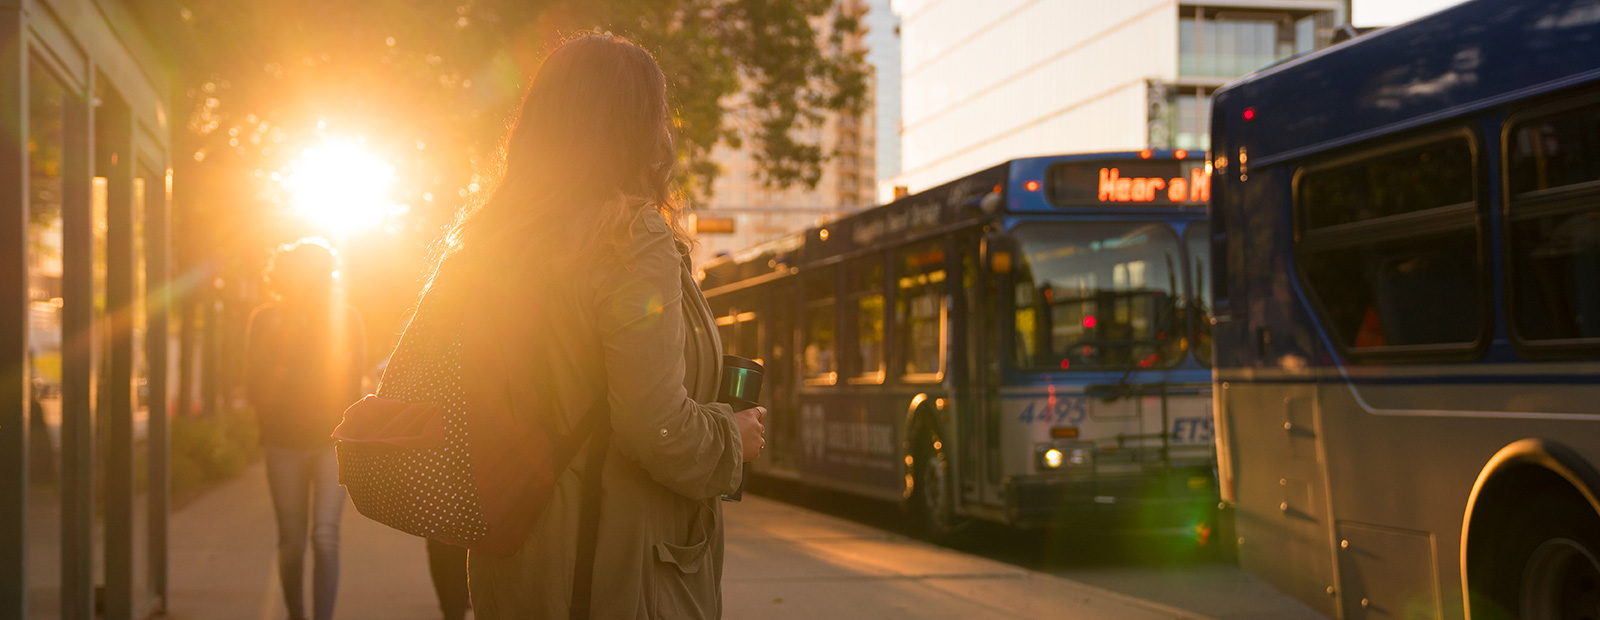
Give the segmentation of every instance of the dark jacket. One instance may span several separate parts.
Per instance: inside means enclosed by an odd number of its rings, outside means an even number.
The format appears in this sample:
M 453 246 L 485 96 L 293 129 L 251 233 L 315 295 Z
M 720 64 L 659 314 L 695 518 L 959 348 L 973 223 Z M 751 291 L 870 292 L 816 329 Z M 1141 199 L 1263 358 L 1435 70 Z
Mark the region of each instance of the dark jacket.
M 332 444 L 330 434 L 341 421 L 344 410 L 361 397 L 361 384 L 365 363 L 365 336 L 363 324 L 355 308 L 346 307 L 326 318 L 292 310 L 283 304 L 271 302 L 254 309 L 248 322 L 247 395 L 256 412 L 262 444 L 290 448 L 313 448 Z

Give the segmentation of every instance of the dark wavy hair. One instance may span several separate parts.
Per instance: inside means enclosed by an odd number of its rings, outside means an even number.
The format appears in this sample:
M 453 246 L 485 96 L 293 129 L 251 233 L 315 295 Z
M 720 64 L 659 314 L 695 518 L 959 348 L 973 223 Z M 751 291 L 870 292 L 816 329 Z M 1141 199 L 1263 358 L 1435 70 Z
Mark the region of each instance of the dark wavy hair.
M 670 182 L 675 156 L 664 73 L 649 52 L 626 39 L 606 33 L 589 32 L 568 39 L 546 58 L 532 79 L 500 152 L 502 163 L 485 201 L 465 207 L 437 252 L 439 259 L 432 280 L 436 280 L 443 265 L 459 255 L 467 266 L 538 266 L 541 271 L 583 260 L 631 256 L 629 228 L 649 208 L 662 213 L 680 243 L 693 243 L 678 221 L 681 209 Z
M 304 301 L 319 302 L 328 300 L 333 294 L 337 272 L 341 265 L 338 254 L 325 240 L 318 238 L 305 238 L 277 247 L 271 253 L 263 273 L 271 296 L 281 301 Z

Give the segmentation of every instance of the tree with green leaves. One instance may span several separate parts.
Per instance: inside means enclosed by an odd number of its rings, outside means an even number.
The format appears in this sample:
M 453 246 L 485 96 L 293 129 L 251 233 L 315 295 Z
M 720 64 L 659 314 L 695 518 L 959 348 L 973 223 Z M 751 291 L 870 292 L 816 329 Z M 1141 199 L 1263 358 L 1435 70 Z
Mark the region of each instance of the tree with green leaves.
M 190 115 L 178 144 L 201 165 L 219 158 L 270 171 L 319 134 L 335 132 L 364 135 L 370 147 L 387 156 L 413 184 L 409 198 L 458 196 L 482 170 L 533 67 L 564 37 L 591 28 L 631 38 L 656 54 L 670 82 L 684 189 L 703 197 L 719 171 L 708 156 L 715 145 L 751 143 L 766 182 L 774 186 L 815 185 L 827 152 L 796 139 L 798 130 L 818 125 L 830 110 L 861 111 L 868 88 L 863 52 L 843 44 L 859 27 L 859 2 L 825 0 L 458 0 L 459 4 L 408 0 L 190 0 L 180 15 L 196 52 L 185 60 L 183 98 Z M 732 114 L 749 122 L 728 122 Z
M 654 53 L 668 76 L 682 190 L 693 199 L 707 197 L 719 170 L 709 155 L 718 144 L 751 149 L 765 182 L 773 186 L 815 185 L 829 153 L 798 138 L 833 110 L 860 114 L 869 92 L 863 51 L 848 45 L 865 7 L 857 0 L 194 0 L 179 0 L 171 15 L 158 16 L 177 64 L 174 135 L 176 265 L 184 281 L 208 286 L 178 290 L 191 329 L 199 293 L 248 302 L 266 249 L 310 232 L 288 212 L 283 180 L 300 152 L 330 138 L 353 140 L 395 168 L 391 199 L 404 207 L 385 227 L 343 239 L 347 288 L 378 333 L 391 333 L 414 295 L 426 248 L 475 192 L 488 191 L 494 179 L 494 156 L 527 80 L 543 57 L 567 37 L 588 30 L 608 31 L 632 39 Z

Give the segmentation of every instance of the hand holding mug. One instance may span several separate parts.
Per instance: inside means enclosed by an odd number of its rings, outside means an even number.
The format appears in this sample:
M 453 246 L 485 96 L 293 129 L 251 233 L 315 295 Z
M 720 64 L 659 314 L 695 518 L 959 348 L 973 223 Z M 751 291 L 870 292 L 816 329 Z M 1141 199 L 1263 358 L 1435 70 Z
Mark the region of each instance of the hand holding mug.
M 767 410 L 760 406 L 739 411 L 734 414 L 736 423 L 739 429 L 743 447 L 743 462 L 749 463 L 758 459 L 765 446 L 764 434 L 765 430 L 763 423 Z

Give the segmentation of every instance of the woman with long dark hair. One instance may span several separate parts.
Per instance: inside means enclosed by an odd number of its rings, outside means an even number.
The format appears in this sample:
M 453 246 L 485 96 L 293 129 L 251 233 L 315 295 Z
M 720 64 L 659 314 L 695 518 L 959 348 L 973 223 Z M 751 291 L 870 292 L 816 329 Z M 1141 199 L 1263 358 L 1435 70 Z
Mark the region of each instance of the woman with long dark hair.
M 307 239 L 277 249 L 265 271 L 273 300 L 255 309 L 248 320 L 247 389 L 258 421 L 268 480 L 278 528 L 278 566 L 286 609 L 291 620 L 332 620 L 338 591 L 341 517 L 348 497 L 339 482 L 334 446 L 329 434 L 340 423 L 340 413 L 360 396 L 366 343 L 361 316 L 336 295 L 337 254 L 323 242 Z M 313 555 L 312 615 L 306 615 L 303 579 L 308 538 Z
M 487 620 L 506 618 L 719 618 L 723 543 L 720 498 L 740 485 L 741 463 L 754 460 L 764 446 L 761 408 L 735 412 L 715 400 L 722 354 L 713 319 L 687 261 L 690 239 L 680 227 L 670 181 L 674 158 L 664 75 L 648 51 L 610 34 L 585 34 L 554 49 L 535 75 L 505 147 L 502 177 L 488 199 L 464 215 L 450 235 L 428 292 L 459 306 L 464 329 L 492 332 L 510 386 L 502 396 L 521 424 L 549 424 L 554 436 L 580 437 L 586 416 L 602 417 L 557 483 L 554 496 L 517 552 L 505 557 L 473 552 L 468 560 L 475 617 Z M 472 402 L 467 403 L 468 428 L 472 427 Z

